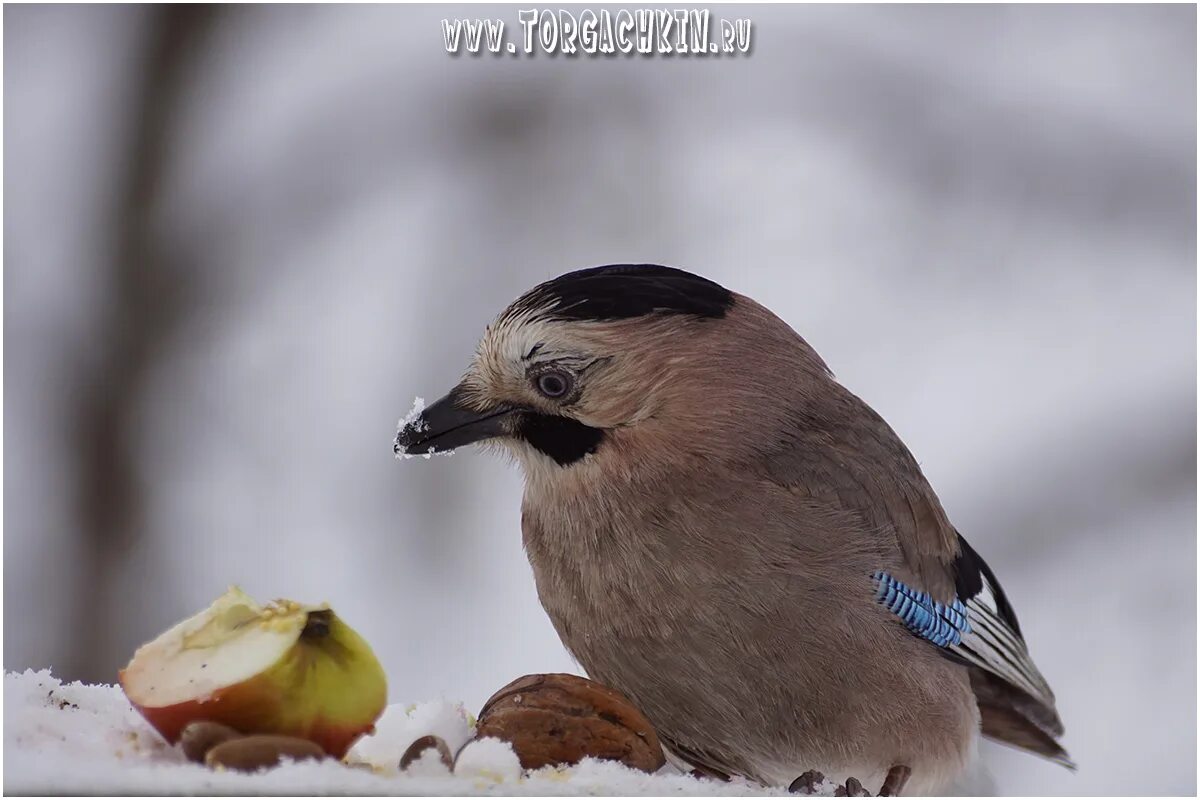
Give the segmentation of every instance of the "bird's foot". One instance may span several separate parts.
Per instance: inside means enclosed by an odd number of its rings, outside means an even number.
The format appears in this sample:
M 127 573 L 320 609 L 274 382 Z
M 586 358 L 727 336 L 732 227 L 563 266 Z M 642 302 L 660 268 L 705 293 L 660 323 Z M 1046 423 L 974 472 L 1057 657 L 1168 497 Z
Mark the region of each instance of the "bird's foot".
M 904 765 L 896 765 L 891 767 L 879 792 L 879 797 L 897 796 L 901 794 L 911 774 L 911 768 Z M 788 787 L 788 793 L 808 795 L 818 794 L 826 778 L 820 771 L 810 770 L 797 777 Z M 834 793 L 835 797 L 870 797 L 871 795 L 857 778 L 847 777 L 845 784 L 837 786 Z
M 859 780 L 852 777 L 848 777 L 844 785 L 837 787 L 834 794 L 835 797 L 871 797 L 870 793 L 864 788 Z
M 879 796 L 883 797 L 888 796 L 897 796 L 901 794 L 911 774 L 911 768 L 904 765 L 895 765 L 890 769 L 880 790 Z
M 794 794 L 811 795 L 819 794 L 826 779 L 822 772 L 810 770 L 802 774 L 790 784 L 788 788 L 789 792 Z M 847 779 L 845 784 L 837 786 L 835 790 L 835 796 L 846 797 L 870 796 L 869 792 L 864 789 L 860 781 L 852 777 Z
M 789 793 L 809 795 L 813 795 L 817 793 L 821 785 L 825 780 L 824 776 L 821 772 L 814 770 L 810 770 L 803 773 L 790 784 L 788 788 Z

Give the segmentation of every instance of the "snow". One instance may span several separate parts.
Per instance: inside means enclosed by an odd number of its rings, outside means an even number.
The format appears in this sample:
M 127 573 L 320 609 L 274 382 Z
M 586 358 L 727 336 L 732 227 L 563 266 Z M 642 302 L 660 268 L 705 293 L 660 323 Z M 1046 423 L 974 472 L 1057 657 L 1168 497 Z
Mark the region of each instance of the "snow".
M 397 440 L 400 434 L 417 420 L 425 409 L 425 403 L 423 397 L 416 396 L 412 407 L 408 413 L 399 421 L 397 428 Z M 408 453 L 405 448 L 397 444 L 396 451 L 396 457 L 405 460 L 417 457 L 417 454 Z M 422 454 L 425 459 L 429 459 L 432 455 L 432 451 Z
M 350 766 L 333 761 L 290 763 L 256 774 L 215 771 L 187 761 L 179 750 L 163 741 L 129 704 L 117 686 L 62 683 L 46 670 L 4 674 L 4 791 L 5 795 L 194 794 L 513 795 L 783 795 L 783 789 L 769 790 L 740 780 L 728 783 L 693 778 L 667 767 L 652 776 L 612 762 L 586 760 L 573 767 L 547 768 L 523 775 L 516 756 L 506 743 L 492 739 L 472 740 L 474 720 L 461 704 L 440 701 L 411 705 L 390 705 L 377 725 L 375 734 L 359 741 L 345 759 Z M 462 748 L 454 775 L 450 775 L 431 750 L 402 774 L 397 767 L 402 753 L 415 738 L 431 734 L 444 738 L 453 753 Z M 824 794 L 832 795 L 833 787 L 826 782 Z
M 455 764 L 455 775 L 468 776 L 499 784 L 518 782 L 522 772 L 518 758 L 509 745 L 503 741 L 486 738 L 468 743 L 458 755 Z
M 416 396 L 412 407 L 401 420 L 398 426 L 398 431 L 407 427 L 418 419 L 425 409 L 425 402 L 422 396 Z
M 425 409 L 425 400 L 420 396 L 416 396 L 412 407 L 409 411 L 399 422 L 397 428 L 397 439 L 401 432 L 418 420 Z M 454 454 L 455 450 L 443 450 L 431 449 L 424 453 L 417 454 L 407 452 L 405 448 L 397 444 L 395 452 L 397 458 L 405 460 L 419 457 L 429 461 L 434 455 L 443 456 L 450 456 Z M 428 422 L 420 421 L 417 428 L 418 432 L 428 429 Z

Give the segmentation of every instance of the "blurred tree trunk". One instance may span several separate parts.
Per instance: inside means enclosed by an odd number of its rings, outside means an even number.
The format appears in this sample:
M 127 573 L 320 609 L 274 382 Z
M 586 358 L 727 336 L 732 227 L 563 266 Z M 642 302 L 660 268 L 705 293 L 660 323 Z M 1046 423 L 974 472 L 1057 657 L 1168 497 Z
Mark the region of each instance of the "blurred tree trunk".
M 69 664 L 59 665 L 64 678 L 111 681 L 128 656 L 114 639 L 110 622 L 121 610 L 121 564 L 136 545 L 142 523 L 142 502 L 135 454 L 138 406 L 151 368 L 167 348 L 190 295 L 180 283 L 189 278 L 171 263 L 154 219 L 165 167 L 171 158 L 171 144 L 182 93 L 218 15 L 223 12 L 220 6 L 180 4 L 150 7 L 144 50 L 129 111 L 128 150 L 120 154 L 125 170 L 118 186 L 118 207 L 111 258 L 107 266 L 107 316 L 93 339 L 99 351 L 95 370 L 80 389 L 74 418 L 77 423 L 79 508 L 82 545 L 81 585 L 75 587 L 78 599 L 76 646 Z

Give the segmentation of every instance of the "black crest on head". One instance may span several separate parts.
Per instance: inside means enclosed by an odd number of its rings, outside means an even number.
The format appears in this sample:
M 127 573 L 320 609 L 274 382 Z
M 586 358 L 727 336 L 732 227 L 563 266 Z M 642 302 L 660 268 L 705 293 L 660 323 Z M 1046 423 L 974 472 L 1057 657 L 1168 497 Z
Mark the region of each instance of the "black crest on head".
M 656 314 L 678 314 L 709 318 L 722 318 L 733 302 L 733 294 L 715 282 L 680 269 L 650 264 L 617 264 L 584 269 L 568 273 L 541 284 L 528 292 L 511 307 L 509 313 L 538 312 L 547 319 L 579 321 L 607 321 L 633 318 Z

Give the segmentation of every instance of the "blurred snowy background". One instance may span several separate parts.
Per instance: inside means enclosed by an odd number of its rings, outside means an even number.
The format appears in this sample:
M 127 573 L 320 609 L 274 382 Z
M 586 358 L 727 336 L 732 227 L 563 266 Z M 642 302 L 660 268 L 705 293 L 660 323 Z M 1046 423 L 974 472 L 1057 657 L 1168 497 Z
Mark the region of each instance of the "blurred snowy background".
M 754 55 L 734 60 L 449 57 L 442 48 L 441 18 L 491 16 L 516 25 L 516 8 L 6 6 L 4 10 L 5 669 L 52 666 L 57 676 L 110 682 L 137 645 L 238 582 L 255 595 L 331 601 L 373 644 L 390 672 L 393 701 L 455 698 L 477 708 L 491 691 L 522 673 L 574 669 L 539 606 L 519 538 L 520 477 L 515 468 L 475 452 L 429 461 L 395 462 L 391 436 L 416 394 L 436 398 L 456 380 L 486 322 L 532 283 L 572 268 L 622 260 L 684 265 L 765 302 L 810 340 L 844 382 L 884 414 L 915 452 L 955 522 L 996 569 L 1015 602 L 1035 656 L 1057 692 L 1078 774 L 990 745 L 983 750 L 1001 793 L 1194 793 L 1196 789 L 1196 23 L 1192 6 L 711 7 L 715 15 L 753 19 Z

